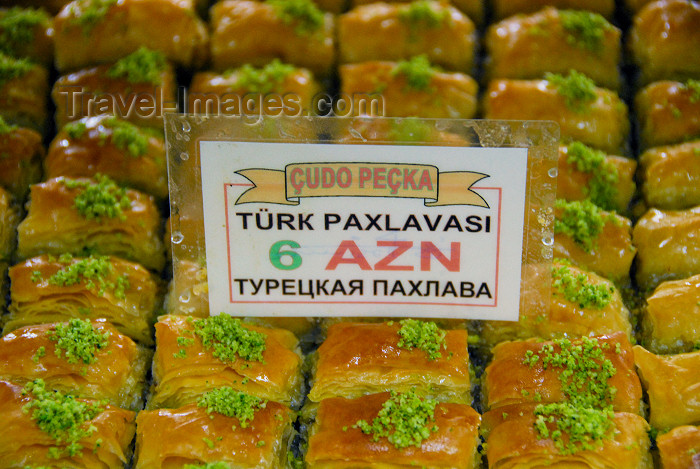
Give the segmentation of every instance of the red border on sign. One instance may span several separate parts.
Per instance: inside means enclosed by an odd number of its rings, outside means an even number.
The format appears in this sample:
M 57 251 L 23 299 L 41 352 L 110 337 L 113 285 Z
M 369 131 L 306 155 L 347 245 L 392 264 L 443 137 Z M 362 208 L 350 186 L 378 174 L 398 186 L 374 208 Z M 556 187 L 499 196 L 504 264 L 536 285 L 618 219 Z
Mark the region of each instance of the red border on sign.
M 475 304 L 443 302 L 422 302 L 390 301 L 369 301 L 365 300 L 357 301 L 285 301 L 258 300 L 236 301 L 233 298 L 233 288 L 231 266 L 230 239 L 230 229 L 228 203 L 228 187 L 254 187 L 253 183 L 224 183 L 225 225 L 226 229 L 229 295 L 229 304 L 258 304 L 262 303 L 273 304 L 345 304 L 372 305 L 372 304 L 391 305 L 424 305 L 447 306 L 475 307 L 492 308 L 498 306 L 499 277 L 500 255 L 501 225 L 502 199 L 502 187 L 473 187 L 473 189 L 480 190 L 494 190 L 498 192 L 498 221 L 496 255 L 495 287 L 494 304 Z

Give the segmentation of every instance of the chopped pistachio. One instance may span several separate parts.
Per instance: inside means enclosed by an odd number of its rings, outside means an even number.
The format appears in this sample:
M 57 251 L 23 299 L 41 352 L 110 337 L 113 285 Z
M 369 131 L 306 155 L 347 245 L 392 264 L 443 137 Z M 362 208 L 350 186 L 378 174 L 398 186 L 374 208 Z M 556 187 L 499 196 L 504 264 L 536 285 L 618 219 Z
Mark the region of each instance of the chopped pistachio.
M 45 356 L 46 350 L 44 346 L 40 346 L 32 357 L 32 361 L 37 364 L 41 358 Z
M 568 44 L 594 52 L 600 52 L 603 47 L 603 43 L 605 32 L 614 29 L 612 25 L 602 16 L 596 13 L 579 10 L 563 10 L 559 12 L 562 25 L 568 34 L 566 38 Z
M 399 337 L 398 346 L 409 350 L 417 348 L 425 352 L 430 360 L 435 360 L 442 357 L 440 350 L 446 350 L 446 344 L 445 340 L 446 332 L 438 327 L 436 323 L 431 321 L 421 321 L 414 319 L 405 319 L 400 321 L 401 327 L 398 332 Z
M 616 205 L 615 200 L 617 194 L 617 189 L 616 185 L 619 179 L 618 171 L 616 167 L 608 161 L 604 152 L 589 147 L 580 142 L 574 142 L 568 145 L 567 162 L 576 166 L 576 170 L 591 174 L 591 178 L 587 185 L 587 189 L 588 195 L 592 202 L 602 208 L 608 210 L 614 210 Z
M 108 176 L 97 174 L 94 182 L 83 181 L 66 178 L 62 182 L 70 189 L 80 189 L 74 200 L 74 208 L 82 215 L 89 220 L 94 219 L 100 222 L 104 217 L 111 218 L 119 218 L 121 221 L 126 219 L 123 210 L 131 207 L 131 201 L 127 195 L 125 188 L 121 188 L 112 180 Z
M 74 262 L 70 261 L 63 267 L 49 278 L 49 283 L 53 285 L 62 286 L 70 286 L 84 282 L 87 289 L 96 290 L 98 295 L 103 296 L 107 290 L 111 291 L 115 298 L 124 300 L 126 291 L 130 286 L 127 273 L 118 277 L 114 283 L 107 278 L 114 272 L 114 268 L 108 256 L 92 255 L 86 258 Z
M 66 124 L 63 129 L 72 140 L 80 139 L 84 136 L 87 130 L 86 122 L 81 121 L 76 121 Z
M 206 407 L 208 414 L 215 412 L 230 417 L 238 419 L 241 428 L 247 428 L 249 424 L 254 418 L 256 412 L 266 407 L 267 401 L 259 398 L 233 389 L 229 387 L 221 387 L 212 390 L 206 393 L 198 400 L 198 407 Z
M 404 77 L 409 88 L 420 91 L 429 91 L 429 87 L 432 81 L 432 77 L 436 73 L 436 69 L 432 67 L 426 54 L 421 55 L 412 57 L 410 60 L 398 62 L 391 72 L 392 76 L 400 75 Z
M 588 308 L 601 309 L 608 305 L 612 299 L 612 295 L 614 291 L 614 287 L 603 284 L 591 284 L 584 273 L 575 274 L 570 270 L 568 266 L 552 267 L 552 285 L 555 291 L 554 294 L 559 294 L 569 301 L 576 304 L 581 308 Z
M 194 333 L 199 336 L 205 349 L 213 349 L 213 356 L 224 362 L 234 362 L 238 357 L 247 361 L 263 361 L 263 355 L 266 345 L 266 334 L 244 327 L 239 318 L 234 318 L 226 314 L 222 314 L 206 318 L 194 320 Z
M 602 445 L 604 440 L 612 439 L 615 426 L 613 418 L 614 413 L 611 407 L 602 409 L 594 408 L 582 408 L 567 402 L 540 404 L 535 409 L 536 420 L 535 426 L 541 438 L 551 438 L 561 454 L 572 454 L 585 450 L 598 450 Z M 556 430 L 550 430 L 550 424 L 556 425 Z M 565 434 L 567 438 L 563 438 Z
M 70 22 L 81 27 L 85 35 L 89 35 L 93 28 L 102 21 L 112 7 L 117 4 L 118 0 L 79 0 L 70 6 L 70 12 L 72 16 Z M 75 9 L 79 7 L 80 13 Z
M 700 80 L 689 79 L 685 82 L 684 86 L 692 92 L 690 99 L 690 103 L 697 103 L 700 99 Z
M 564 76 L 560 74 L 549 73 L 545 74 L 545 79 L 557 88 L 558 93 L 565 99 L 566 106 L 575 112 L 580 113 L 585 112 L 586 106 L 596 100 L 597 97 L 595 83 L 585 75 L 574 70 L 570 70 L 568 75 Z
M 132 123 L 119 119 L 115 117 L 111 117 L 104 122 L 106 126 L 112 129 L 112 133 L 111 140 L 115 147 L 125 152 L 132 157 L 137 158 L 143 156 L 148 151 L 149 136 L 141 129 Z
M 238 76 L 236 85 L 253 93 L 259 93 L 264 94 L 269 93 L 276 89 L 288 76 L 296 70 L 294 66 L 282 63 L 279 59 L 274 59 L 272 62 L 260 68 L 253 67 L 252 65 L 247 64 L 236 70 L 225 72 L 225 74 L 230 74 L 237 70 Z
M 95 354 L 100 350 L 108 346 L 110 336 L 110 332 L 101 332 L 99 328 L 94 327 L 89 320 L 72 319 L 66 324 L 58 324 L 49 332 L 48 336 L 51 341 L 56 342 L 54 352 L 56 356 L 65 358 L 70 363 L 74 364 L 80 361 L 85 364 L 93 364 L 96 360 Z
M 15 125 L 8 124 L 0 115 L 0 135 L 4 135 L 9 133 L 19 128 Z
M 165 56 L 162 52 L 151 50 L 142 46 L 138 50 L 119 60 L 107 71 L 107 76 L 115 79 L 122 78 L 126 79 L 129 83 L 149 83 L 155 85 L 160 83 L 162 72 L 166 70 L 167 66 L 167 62 Z
M 404 393 L 399 393 L 392 391 L 390 397 L 383 405 L 376 418 L 374 418 L 371 424 L 364 420 L 358 420 L 352 428 L 358 428 L 364 433 L 372 436 L 373 440 L 378 442 L 380 438 L 385 438 L 398 449 L 414 446 L 419 447 L 430 435 L 438 430 L 437 426 L 433 423 L 435 419 L 434 413 L 438 401 L 431 399 L 424 399 L 418 396 L 415 389 Z
M 266 0 L 268 4 L 272 5 L 278 18 L 286 25 L 293 25 L 295 33 L 299 35 L 309 35 L 320 29 L 324 23 L 324 14 L 316 5 L 312 0 Z
M 448 9 L 428 0 L 417 0 L 401 7 L 398 14 L 399 18 L 413 28 L 420 26 L 431 28 L 435 28 L 439 27 L 450 18 L 450 14 Z
M 558 198 L 555 204 L 555 208 L 560 210 L 560 215 L 556 217 L 554 224 L 554 230 L 555 234 L 563 234 L 570 237 L 575 243 L 587 252 L 591 252 L 597 248 L 597 240 L 601 233 L 609 217 L 598 207 L 590 201 L 586 200 L 569 202 Z
M 65 454 L 71 457 L 81 455 L 83 447 L 80 441 L 97 431 L 96 427 L 87 424 L 104 410 L 100 403 L 95 402 L 91 403 L 76 400 L 75 396 L 65 395 L 59 392 L 47 390 L 43 380 L 39 379 L 26 384 L 22 394 L 29 395 L 33 398 L 22 408 L 25 413 L 31 412 L 31 418 L 43 432 L 47 433 L 58 445 L 49 449 L 49 457 L 58 458 Z
M 49 20 L 49 16 L 44 10 L 31 8 L 13 7 L 4 12 L 0 18 L 0 52 L 10 55 L 15 55 L 17 47 L 34 42 L 35 28 L 40 25 L 46 25 Z
M 30 60 L 25 58 L 21 58 L 17 59 L 0 52 L 0 85 L 1 85 L 13 79 L 21 77 L 27 74 L 34 66 Z

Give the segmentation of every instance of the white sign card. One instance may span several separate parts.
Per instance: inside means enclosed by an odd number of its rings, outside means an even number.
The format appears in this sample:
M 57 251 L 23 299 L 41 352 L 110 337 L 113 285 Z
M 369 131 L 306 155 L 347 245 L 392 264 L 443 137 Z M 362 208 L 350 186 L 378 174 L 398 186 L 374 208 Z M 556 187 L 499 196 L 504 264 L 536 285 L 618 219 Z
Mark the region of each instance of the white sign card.
M 524 260 L 534 258 L 528 249 L 537 251 L 537 262 L 546 261 L 549 243 L 551 257 L 551 227 L 537 227 L 544 235 L 540 246 L 527 246 L 528 215 L 532 210 L 532 149 L 525 146 L 486 147 L 475 145 L 456 146 L 388 144 L 347 144 L 303 139 L 281 142 L 279 138 L 242 138 L 229 140 L 205 133 L 186 146 L 198 164 L 187 172 L 199 178 L 201 194 L 182 198 L 182 182 L 171 181 L 181 193 L 173 200 L 174 215 L 182 219 L 188 206 L 201 204 L 201 213 L 190 218 L 200 219 L 204 242 L 198 241 L 199 249 L 205 248 L 209 311 L 244 316 L 317 316 L 408 317 L 517 320 L 520 307 L 521 266 Z M 179 246 L 174 246 L 174 261 L 185 230 L 174 230 Z

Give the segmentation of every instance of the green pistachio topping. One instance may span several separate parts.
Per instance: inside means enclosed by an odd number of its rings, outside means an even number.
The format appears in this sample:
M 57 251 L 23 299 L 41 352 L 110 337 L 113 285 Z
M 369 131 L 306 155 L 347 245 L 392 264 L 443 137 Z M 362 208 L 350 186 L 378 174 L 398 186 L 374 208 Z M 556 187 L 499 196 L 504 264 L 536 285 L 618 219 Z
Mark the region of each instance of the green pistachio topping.
M 114 117 L 105 120 L 105 125 L 112 129 L 112 134 L 111 141 L 117 148 L 125 152 L 129 155 L 135 158 L 143 156 L 148 151 L 149 136 L 137 126 L 128 122 Z
M 151 50 L 142 46 L 138 50 L 119 60 L 107 71 L 107 76 L 116 79 L 122 78 L 131 83 L 149 83 L 155 85 L 159 84 L 162 72 L 166 70 L 167 66 L 167 62 L 165 56 L 162 52 Z
M 255 416 L 255 412 L 266 407 L 267 401 L 259 398 L 233 389 L 229 387 L 220 387 L 206 393 L 198 400 L 198 407 L 206 407 L 208 414 L 215 412 L 230 417 L 234 417 L 238 419 L 241 428 L 246 428 Z
M 14 55 L 18 46 L 29 44 L 34 41 L 35 27 L 47 24 L 49 20 L 49 16 L 44 10 L 28 8 L 15 7 L 6 11 L 0 18 L 0 52 L 10 55 Z
M 229 463 L 223 462 L 209 462 L 211 463 L 197 464 L 186 464 L 182 469 L 230 469 L 231 467 Z
M 21 77 L 27 74 L 34 66 L 31 61 L 25 58 L 16 59 L 4 54 L 0 52 L 0 86 L 10 80 Z
M 605 356 L 605 351 L 610 347 L 605 343 L 601 344 L 596 338 L 583 337 L 574 341 L 567 339 L 556 339 L 542 346 L 540 352 L 527 351 L 523 363 L 531 367 L 540 362 L 544 369 L 557 369 L 562 391 L 569 403 L 578 407 L 595 408 L 602 408 L 612 403 L 616 393 L 616 389 L 607 383 L 617 372 L 612 362 Z
M 596 100 L 597 97 L 595 83 L 585 75 L 574 70 L 570 70 L 568 76 L 550 73 L 545 74 L 545 79 L 557 88 L 558 93 L 565 99 L 566 106 L 573 111 L 580 113 L 586 110 L 585 106 Z
M 566 300 L 576 304 L 581 308 L 589 308 L 602 309 L 608 305 L 612 299 L 614 291 L 614 287 L 603 284 L 591 284 L 584 273 L 574 274 L 568 266 L 561 266 L 559 267 L 552 267 L 552 285 L 558 294 L 563 295 Z
M 31 418 L 39 427 L 43 431 L 56 441 L 57 446 L 49 449 L 49 457 L 59 458 L 64 455 L 72 456 L 80 456 L 83 446 L 80 441 L 96 432 L 98 428 L 87 424 L 104 410 L 98 402 L 88 403 L 76 400 L 75 396 L 65 395 L 59 392 L 46 390 L 44 380 L 39 379 L 27 384 L 22 393 L 33 397 L 23 408 L 24 413 L 31 413 Z
M 130 287 L 128 274 L 124 274 L 120 276 L 114 281 L 108 280 L 108 277 L 113 274 L 114 268 L 108 256 L 92 255 L 86 258 L 75 261 L 69 258 L 63 267 L 49 278 L 49 284 L 60 286 L 71 286 L 85 281 L 85 286 L 90 290 L 95 290 L 99 296 L 103 296 L 107 290 L 111 291 L 115 298 L 124 299 L 126 290 Z
M 551 438 L 559 451 L 563 454 L 572 454 L 585 450 L 598 450 L 602 445 L 604 440 L 612 440 L 614 427 L 614 412 L 611 407 L 603 409 L 591 408 L 580 408 L 565 402 L 561 403 L 539 404 L 535 410 L 536 419 L 535 426 L 541 439 Z M 569 437 L 565 440 L 562 436 Z M 549 427 L 553 425 L 556 429 Z
M 63 129 L 69 137 L 74 140 L 81 139 L 85 134 L 87 130 L 86 122 L 80 121 L 75 121 L 66 124 Z
M 685 82 L 684 86 L 692 92 L 690 99 L 690 103 L 697 103 L 700 99 L 700 80 L 689 79 Z
M 608 210 L 614 210 L 617 193 L 616 185 L 619 179 L 617 168 L 613 164 L 608 161 L 604 152 L 591 148 L 579 142 L 574 142 L 568 145 L 567 162 L 576 166 L 576 170 L 591 174 L 591 178 L 588 183 L 587 188 L 588 195 L 592 202 L 602 208 Z
M 316 5 L 312 0 L 267 0 L 267 3 L 271 5 L 274 9 L 278 18 L 286 25 L 293 25 L 295 33 L 299 35 L 309 35 L 320 29 L 324 23 L 324 14 Z
M 440 27 L 443 23 L 449 19 L 450 15 L 449 10 L 428 0 L 417 0 L 401 7 L 398 13 L 399 19 L 408 24 L 412 28 L 420 26 L 431 28 L 435 28 Z
M 617 391 L 608 381 L 618 372 L 613 364 L 605 355 L 605 350 L 610 347 L 605 343 L 601 345 L 596 338 L 584 337 L 578 340 L 557 339 L 548 344 L 543 345 L 539 352 L 528 350 L 525 355 L 523 363 L 531 367 L 541 362 L 543 368 L 557 369 L 562 392 L 566 398 L 565 402 L 538 405 L 535 409 L 536 420 L 535 425 L 540 438 L 551 438 L 561 453 L 570 454 L 583 450 L 594 450 L 600 447 L 604 439 L 611 439 L 614 426 L 613 418 L 614 414 L 612 404 Z
M 594 52 L 600 52 L 603 47 L 603 43 L 605 32 L 613 29 L 613 27 L 602 15 L 591 12 L 576 10 L 564 10 L 559 12 L 562 26 L 568 33 L 566 39 L 568 43 L 581 49 L 585 49 Z
M 610 216 L 589 200 L 568 202 L 559 198 L 555 204 L 555 208 L 561 211 L 559 216 L 555 219 L 554 226 L 554 230 L 555 234 L 563 234 L 572 238 L 575 243 L 587 252 L 591 252 L 597 248 L 597 238 L 602 232 L 605 224 Z
M 390 138 L 397 141 L 414 142 L 427 142 L 431 134 L 431 128 L 423 122 L 416 118 L 405 118 L 399 121 L 392 121 L 390 134 Z
M 4 135 L 9 133 L 17 129 L 17 127 L 18 126 L 9 124 L 0 116 L 0 135 Z
M 279 59 L 274 59 L 272 62 L 261 68 L 256 68 L 248 64 L 243 66 L 237 70 L 238 76 L 236 86 L 243 88 L 253 93 L 259 93 L 264 94 L 269 93 L 276 89 L 287 77 L 297 69 L 294 66 L 282 63 Z M 233 70 L 226 73 L 230 74 L 234 72 Z
M 112 180 L 107 176 L 99 174 L 95 176 L 95 182 L 91 182 L 69 179 L 67 178 L 62 181 L 69 189 L 80 189 L 74 200 L 74 206 L 79 213 L 89 220 L 94 219 L 100 222 L 104 217 L 113 218 L 126 219 L 123 210 L 130 208 L 131 202 L 126 192 L 125 188 L 120 187 Z
M 119 0 L 78 0 L 77 4 L 71 5 L 70 13 L 72 14 L 71 23 L 80 26 L 83 30 L 83 34 L 88 35 L 94 27 L 102 21 L 112 6 L 116 5 Z M 76 5 L 80 9 L 80 14 L 76 10 Z
M 445 331 L 439 328 L 435 322 L 429 321 L 421 321 L 414 319 L 405 319 L 400 321 L 401 327 L 398 332 L 399 337 L 398 346 L 409 350 L 417 348 L 425 352 L 430 360 L 436 360 L 442 356 L 440 349 L 446 350 Z
M 415 56 L 410 59 L 411 60 L 398 62 L 391 72 L 392 76 L 400 75 L 404 77 L 409 87 L 419 91 L 428 91 L 433 76 L 437 70 L 431 66 L 427 56 L 424 53 L 423 55 Z
M 85 364 L 91 364 L 96 361 L 95 354 L 100 350 L 108 346 L 110 336 L 110 332 L 101 332 L 99 328 L 94 327 L 89 320 L 72 319 L 66 324 L 58 323 L 48 335 L 50 340 L 56 342 L 55 347 L 55 353 L 59 358 L 63 357 L 70 363 L 74 364 L 80 361 Z
M 376 418 L 374 418 L 371 424 L 364 420 L 358 420 L 352 428 L 358 428 L 364 433 L 372 436 L 373 440 L 378 442 L 380 438 L 385 438 L 398 449 L 414 446 L 419 447 L 430 435 L 438 430 L 437 426 L 433 423 L 435 419 L 434 414 L 437 401 L 432 399 L 424 399 L 418 396 L 415 389 L 405 393 L 399 393 L 392 391 L 389 399 L 385 401 Z
M 263 352 L 266 347 L 266 334 L 244 327 L 239 318 L 234 318 L 226 314 L 222 314 L 206 318 L 194 320 L 194 333 L 199 336 L 205 349 L 213 349 L 213 356 L 224 362 L 235 362 L 238 357 L 247 361 L 256 361 L 263 362 Z

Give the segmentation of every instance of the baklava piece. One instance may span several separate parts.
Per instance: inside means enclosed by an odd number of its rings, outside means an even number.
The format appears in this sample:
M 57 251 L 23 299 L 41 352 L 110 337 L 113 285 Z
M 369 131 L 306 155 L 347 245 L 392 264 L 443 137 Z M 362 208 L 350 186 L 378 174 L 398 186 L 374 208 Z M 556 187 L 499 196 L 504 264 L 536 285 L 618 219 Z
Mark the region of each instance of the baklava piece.
M 537 403 L 547 404 L 569 401 L 577 391 L 569 385 L 569 377 L 589 373 L 593 376 L 606 373 L 610 375 L 606 381 L 608 395 L 599 396 L 602 400 L 609 403 L 615 411 L 642 414 L 642 388 L 636 372 L 632 347 L 626 335 L 617 333 L 608 336 L 574 339 L 559 339 L 552 341 L 539 341 L 535 340 L 504 342 L 494 347 L 492 361 L 486 368 L 482 383 L 483 402 L 489 410 L 516 404 Z M 595 380 L 590 380 L 591 387 L 596 385 Z
M 575 264 L 620 284 L 628 284 L 630 270 L 636 251 L 632 243 L 632 224 L 630 220 L 615 213 L 602 210 L 588 200 L 569 202 L 560 199 L 555 202 L 554 241 L 554 256 L 567 259 Z
M 49 73 L 47 69 L 40 65 L 36 64 L 25 58 L 17 59 L 0 52 L 0 115 L 7 123 L 33 129 L 43 133 L 45 129 L 47 118 L 47 102 Z
M 7 124 L 0 116 L 0 186 L 8 190 L 19 202 L 23 201 L 30 185 L 39 181 L 41 177 L 41 164 L 45 153 L 42 143 L 42 136 L 34 130 Z
M 560 146 L 559 151 L 557 185 L 557 197 L 570 201 L 589 199 L 598 206 L 606 210 L 613 210 L 624 213 L 628 208 L 636 189 L 634 180 L 637 164 L 635 160 L 621 156 L 609 155 L 578 142 L 571 142 L 570 144 Z
M 700 207 L 695 207 L 691 209 L 676 211 L 664 211 L 656 209 L 650 209 L 638 221 L 633 229 L 633 243 L 637 249 L 636 272 L 637 283 L 641 290 L 651 290 L 664 280 L 682 279 L 700 273 L 700 238 L 696 235 L 700 229 Z
M 56 68 L 62 73 L 104 63 L 111 63 L 143 47 L 161 52 L 168 60 L 187 68 L 197 68 L 207 60 L 208 37 L 206 25 L 197 15 L 191 2 L 167 0 L 75 0 L 64 7 L 54 19 Z
M 638 414 L 594 409 L 583 411 L 571 410 L 558 404 L 541 406 L 527 404 L 508 406 L 487 412 L 483 417 L 482 432 L 486 433 L 487 448 L 486 452 L 489 468 L 506 469 L 517 469 L 525 467 L 580 468 L 652 469 L 653 465 L 649 450 L 648 423 Z
M 700 50 L 697 46 L 700 42 L 700 4 L 691 0 L 658 0 L 644 6 L 636 15 L 629 35 L 628 44 L 634 61 L 640 68 L 642 82 L 649 83 L 657 80 L 674 79 L 700 78 Z
M 626 106 L 616 93 L 606 89 L 596 87 L 591 78 L 572 70 L 567 76 L 555 74 L 547 74 L 545 80 L 494 80 L 489 83 L 484 102 L 484 118 L 496 119 L 552 120 L 560 125 L 561 136 L 564 141 L 577 141 L 612 154 L 625 150 L 630 128 Z
M 214 5 L 211 10 L 211 54 L 212 64 L 215 70 L 222 72 L 228 69 L 246 65 L 263 66 L 276 58 L 286 63 L 306 68 L 319 75 L 329 74 L 335 61 L 335 31 L 334 18 L 331 13 L 324 13 L 310 0 L 270 0 L 263 3 L 249 0 L 224 0 Z
M 365 96 L 370 98 L 374 95 L 380 98 L 383 105 L 383 116 L 402 117 L 418 116 L 426 118 L 472 118 L 476 115 L 478 86 L 474 79 L 463 73 L 444 72 L 432 66 L 425 55 L 414 57 L 407 61 L 393 62 L 367 62 L 355 64 L 348 64 L 340 66 L 341 95 L 349 97 Z M 364 109 L 352 103 L 354 115 L 372 112 L 372 109 Z
M 640 129 L 640 147 L 645 148 L 671 144 L 680 143 L 700 136 L 700 81 L 690 79 L 685 82 L 667 81 L 661 81 L 650 84 L 641 90 L 635 98 L 635 107 Z
M 646 204 L 651 207 L 675 210 L 690 208 L 700 204 L 700 140 L 680 144 L 657 147 L 646 151 L 639 156 L 639 161 L 641 170 L 642 190 Z
M 116 117 L 100 116 L 83 119 L 66 124 L 56 136 L 50 146 L 44 164 L 44 178 L 50 179 L 62 176 L 73 178 L 94 177 L 99 174 L 106 175 L 119 184 L 134 188 L 152 195 L 161 201 L 168 197 L 168 183 L 165 144 L 160 131 L 142 128 Z
M 213 388 L 225 386 L 266 399 L 290 405 L 296 405 L 300 403 L 302 382 L 301 369 L 302 362 L 296 337 L 288 330 L 268 328 L 242 323 L 240 319 L 223 314 L 204 318 L 169 315 L 161 317 L 156 324 L 156 348 L 153 367 L 153 395 L 147 404 L 148 408 L 177 407 L 197 401 L 202 395 Z
M 634 347 L 635 360 L 642 383 L 648 395 L 649 401 L 649 423 L 654 427 L 660 430 L 673 428 L 677 426 L 700 423 L 700 351 L 674 355 L 658 356 L 639 346 Z
M 142 264 L 146 268 L 156 271 L 163 270 L 165 259 L 161 238 L 162 220 L 153 197 L 134 190 L 122 188 L 106 176 L 99 175 L 94 179 L 83 178 L 75 179 L 61 177 L 31 186 L 28 216 L 19 224 L 17 257 L 23 259 L 45 253 L 57 256 L 66 253 L 77 255 L 92 253 L 116 256 Z
M 130 459 L 130 445 L 135 433 L 135 412 L 111 406 L 100 401 L 77 399 L 73 396 L 48 390 L 42 380 L 36 380 L 23 387 L 0 380 L 0 413 L 3 417 L 3 424 L 0 428 L 0 466 L 8 468 L 49 467 L 84 469 L 122 469 Z
M 257 468 L 283 469 L 289 467 L 287 463 L 289 439 L 293 436 L 292 422 L 295 416 L 289 408 L 276 402 L 264 400 L 226 387 L 214 389 L 203 396 L 199 401 L 176 409 L 143 410 L 137 416 L 136 449 L 134 460 L 134 469 L 171 468 L 225 468 L 234 467 L 242 469 Z
M 106 64 L 84 69 L 59 77 L 53 85 L 52 98 L 56 107 L 56 124 L 60 129 L 67 123 L 86 117 L 106 114 L 120 117 L 136 124 L 163 129 L 163 113 L 176 111 L 176 87 L 173 69 L 161 52 L 144 48 L 140 49 L 112 64 Z
M 618 89 L 620 85 L 620 73 L 618 68 L 621 58 L 621 31 L 599 14 L 578 10 L 559 10 L 550 7 L 528 16 L 518 15 L 504 20 L 489 27 L 485 37 L 486 54 L 486 73 L 489 78 L 534 79 L 541 78 L 546 72 L 565 73 L 572 69 L 587 75 L 599 85 L 611 89 Z
M 425 395 L 443 401 L 471 403 L 469 361 L 466 330 L 442 330 L 435 322 L 405 319 L 400 321 L 376 324 L 343 322 L 328 327 L 327 336 L 317 352 L 309 400 L 316 402 L 333 397 L 355 398 L 367 394 L 392 391 L 405 392 L 415 388 L 424 391 Z
M 152 274 L 138 264 L 113 257 L 95 255 L 83 258 L 64 255 L 57 257 L 42 255 L 25 261 L 12 267 L 9 274 L 12 284 L 10 313 L 5 326 L 5 332 L 27 325 L 63 321 L 73 318 L 105 318 L 117 327 L 120 332 L 143 344 L 152 344 L 152 323 L 160 301 L 157 282 Z
M 406 4 L 391 4 L 379 2 L 358 7 L 340 16 L 338 27 L 339 59 L 340 63 L 355 63 L 371 61 L 393 61 L 406 60 L 417 55 L 425 54 L 430 62 L 448 70 L 470 73 L 473 66 L 476 43 L 475 25 L 470 19 L 454 7 L 437 1 L 420 0 Z
M 643 343 L 646 348 L 655 353 L 673 353 L 688 352 L 700 346 L 700 274 L 686 279 L 662 282 L 646 300 L 642 321 Z
M 42 378 L 47 389 L 95 400 L 106 400 L 112 405 L 133 410 L 142 409 L 146 375 L 150 362 L 148 349 L 137 346 L 132 340 L 118 332 L 116 328 L 104 320 L 72 319 L 66 323 L 58 323 L 27 326 L 5 335 L 0 340 L 0 379 L 22 385 Z
M 484 343 L 492 346 L 505 340 L 534 338 L 549 339 L 566 337 L 597 336 L 621 332 L 630 337 L 632 332 L 629 316 L 629 311 L 623 302 L 620 292 L 613 283 L 593 273 L 581 269 L 561 260 L 555 260 L 551 266 L 545 265 L 528 264 L 523 267 L 523 283 L 521 289 L 521 310 L 518 322 L 493 321 L 484 321 L 481 336 Z M 547 277 L 551 277 L 551 296 L 544 297 L 542 293 L 543 283 Z
M 462 469 L 475 469 L 480 467 L 478 452 L 480 415 L 468 405 L 455 403 L 441 403 L 435 400 L 421 397 L 415 390 L 404 393 L 388 392 L 364 396 L 356 399 L 332 398 L 321 401 L 309 432 L 309 441 L 305 461 L 309 469 L 358 467 L 377 469 L 404 469 L 415 467 Z

